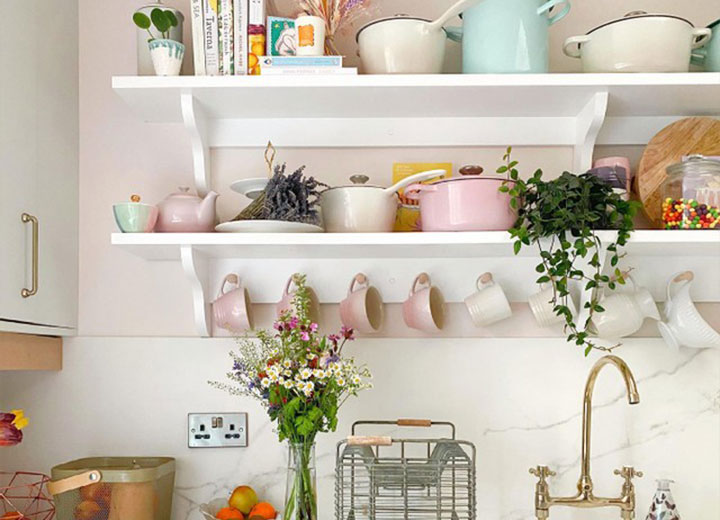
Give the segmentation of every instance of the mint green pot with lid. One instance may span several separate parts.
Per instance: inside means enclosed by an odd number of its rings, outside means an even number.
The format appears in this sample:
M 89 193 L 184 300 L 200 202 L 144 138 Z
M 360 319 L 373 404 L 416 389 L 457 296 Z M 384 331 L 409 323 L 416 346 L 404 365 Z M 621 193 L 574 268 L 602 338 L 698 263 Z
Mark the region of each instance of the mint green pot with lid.
M 445 28 L 450 38 L 457 41 L 462 40 L 464 73 L 546 73 L 549 69 L 549 27 L 566 16 L 571 8 L 569 0 L 485 0 L 463 12 L 463 28 Z
M 720 72 L 720 18 L 708 26 L 712 31 L 711 38 L 705 47 L 693 50 L 691 62 L 702 67 L 707 72 Z

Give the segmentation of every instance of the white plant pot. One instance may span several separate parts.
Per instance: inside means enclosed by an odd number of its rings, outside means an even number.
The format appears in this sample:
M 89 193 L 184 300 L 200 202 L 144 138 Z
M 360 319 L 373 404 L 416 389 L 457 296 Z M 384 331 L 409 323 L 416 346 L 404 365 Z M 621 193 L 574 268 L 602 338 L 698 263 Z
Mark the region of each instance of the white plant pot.
M 173 40 L 165 39 L 156 39 L 148 42 L 151 56 L 156 75 L 161 76 L 175 76 L 179 75 L 181 68 L 185 51 L 185 46 L 181 43 Z

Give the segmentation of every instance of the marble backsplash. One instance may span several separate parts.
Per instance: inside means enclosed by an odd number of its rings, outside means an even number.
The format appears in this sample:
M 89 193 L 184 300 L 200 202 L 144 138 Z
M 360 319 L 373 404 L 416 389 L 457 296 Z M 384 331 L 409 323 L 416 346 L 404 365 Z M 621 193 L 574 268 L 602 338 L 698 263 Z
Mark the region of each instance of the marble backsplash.
M 286 449 L 279 444 L 261 408 L 256 403 L 234 399 L 207 386 L 206 380 L 223 378 L 232 339 L 148 338 L 84 338 L 66 341 L 64 370 L 59 373 L 7 373 L 0 375 L 0 408 L 23 407 L 31 420 L 23 445 L 0 450 L 0 469 L 50 470 L 51 465 L 81 457 L 103 455 L 164 455 L 178 458 L 173 520 L 199 520 L 198 505 L 241 484 L 252 484 L 262 497 L 279 506 L 284 498 Z M 592 361 L 561 340 L 461 339 L 364 339 L 351 344 L 352 353 L 373 369 L 375 387 L 343 407 L 338 433 L 323 435 L 318 444 L 318 482 L 321 520 L 333 519 L 333 476 L 336 442 L 349 433 L 353 419 L 412 417 L 454 421 L 459 437 L 476 444 L 478 519 L 519 520 L 533 518 L 534 478 L 528 474 L 528 467 L 545 463 L 558 472 L 550 487 L 554 495 L 573 493 L 579 470 L 582 389 Z M 658 339 L 632 339 L 619 352 L 636 375 L 642 402 L 630 408 L 620 376 L 609 366 L 600 374 L 595 393 L 592 473 L 598 495 L 617 496 L 622 482 L 611 471 L 623 465 L 633 465 L 646 473 L 637 483 L 638 518 L 644 518 L 654 491 L 654 478 L 674 478 L 674 493 L 682 517 L 699 520 L 720 518 L 720 351 L 686 350 L 672 355 Z M 185 430 L 187 412 L 242 411 L 249 412 L 249 448 L 188 450 Z M 618 518 L 617 511 L 559 510 L 553 511 L 552 519 L 585 519 Z

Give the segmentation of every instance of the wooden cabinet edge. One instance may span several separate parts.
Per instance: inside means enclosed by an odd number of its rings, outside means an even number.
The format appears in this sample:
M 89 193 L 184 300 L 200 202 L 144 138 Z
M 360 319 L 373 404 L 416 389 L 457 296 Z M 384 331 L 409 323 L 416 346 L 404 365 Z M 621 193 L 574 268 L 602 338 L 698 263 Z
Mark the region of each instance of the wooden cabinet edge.
M 62 347 L 63 341 L 61 337 L 14 333 L 10 332 L 0 332 L 0 371 L 35 370 L 58 371 L 62 369 Z

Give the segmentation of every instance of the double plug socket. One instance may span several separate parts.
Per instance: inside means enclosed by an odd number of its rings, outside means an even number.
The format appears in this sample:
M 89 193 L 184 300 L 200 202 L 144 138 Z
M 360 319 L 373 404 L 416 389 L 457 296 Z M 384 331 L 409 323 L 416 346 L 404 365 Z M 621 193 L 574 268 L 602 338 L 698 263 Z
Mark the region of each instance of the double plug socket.
M 193 448 L 228 447 L 248 447 L 247 426 L 247 413 L 189 413 L 188 418 L 188 447 Z

